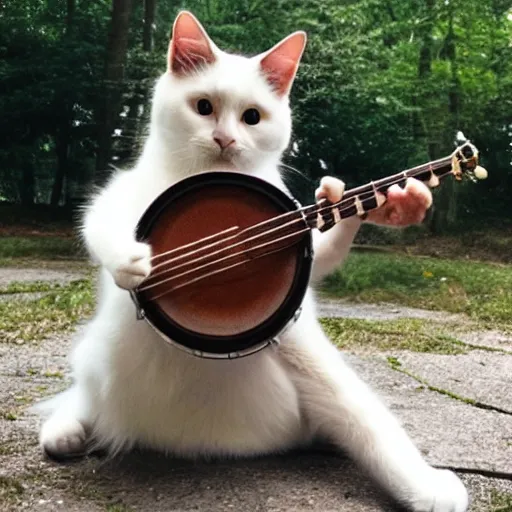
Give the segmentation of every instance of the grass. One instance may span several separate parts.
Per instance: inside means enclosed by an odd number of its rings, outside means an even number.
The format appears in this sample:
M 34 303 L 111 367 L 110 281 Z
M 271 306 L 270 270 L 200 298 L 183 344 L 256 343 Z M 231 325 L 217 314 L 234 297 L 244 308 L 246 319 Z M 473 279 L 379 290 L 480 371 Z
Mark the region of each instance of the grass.
M 17 411 L 13 410 L 10 410 L 6 411 L 0 411 L 0 417 L 6 420 L 11 421 L 15 421 L 18 419 L 18 415 Z
M 19 501 L 24 493 L 24 488 L 22 483 L 17 479 L 11 477 L 5 476 L 0 475 L 0 502 L 15 502 Z
M 2 236 L 0 244 L 0 259 L 15 258 L 24 258 L 59 259 L 74 259 L 83 255 L 80 245 L 75 238 L 69 237 L 43 236 Z
M 506 493 L 502 493 L 493 489 L 491 492 L 491 512 L 512 512 L 512 494 Z
M 324 318 L 320 320 L 324 330 L 329 337 L 338 347 L 343 349 L 356 348 L 387 350 L 411 350 L 417 352 L 427 352 L 443 354 L 459 354 L 464 353 L 473 348 L 444 333 L 450 326 L 443 325 L 420 319 L 405 319 L 374 321 L 356 319 L 332 318 Z
M 478 262 L 408 256 L 399 254 L 361 253 L 353 252 L 348 258 L 344 266 L 325 279 L 321 289 L 329 296 L 370 303 L 387 302 L 408 306 L 466 314 L 489 327 L 498 326 L 512 330 L 512 267 L 508 265 L 487 264 Z
M 46 282 L 42 281 L 37 281 L 33 282 L 11 282 L 8 286 L 4 288 L 0 288 L 0 295 L 7 295 L 23 293 L 28 293 L 47 292 L 55 290 L 58 290 L 64 286 L 59 283 Z
M 44 297 L 33 300 L 16 299 L 8 301 L 0 301 L 0 342 L 22 343 L 38 341 L 57 331 L 64 331 L 71 328 L 80 320 L 92 313 L 94 303 L 92 279 L 82 279 L 73 281 L 66 285 L 53 286 Z M 11 289 L 17 289 L 26 285 L 13 283 Z M 34 285 L 36 289 L 40 285 Z
M 369 303 L 387 302 L 408 306 L 466 314 L 483 327 L 495 327 L 505 330 L 512 330 L 512 266 L 457 260 L 411 256 L 401 253 L 360 252 L 353 251 L 344 265 L 323 282 L 322 291 L 329 296 Z M 0 301 L 0 342 L 22 343 L 39 340 L 56 331 L 66 330 L 91 313 L 93 306 L 93 291 L 90 277 L 66 285 L 49 282 L 14 282 L 0 289 L 0 296 L 14 295 L 9 301 Z M 342 348 L 369 346 L 382 349 L 405 349 L 448 354 L 463 353 L 469 348 L 454 338 L 447 329 L 431 328 L 423 320 L 407 319 L 379 322 L 349 319 L 323 319 L 322 323 L 330 337 Z M 57 265 L 69 271 L 68 265 L 85 265 L 83 261 L 62 260 L 44 261 L 29 258 L 46 258 L 76 255 L 76 244 L 72 238 L 46 237 L 3 237 L 0 246 L 0 261 L 31 262 L 33 266 Z M 31 300 L 14 294 L 45 293 L 43 298 Z

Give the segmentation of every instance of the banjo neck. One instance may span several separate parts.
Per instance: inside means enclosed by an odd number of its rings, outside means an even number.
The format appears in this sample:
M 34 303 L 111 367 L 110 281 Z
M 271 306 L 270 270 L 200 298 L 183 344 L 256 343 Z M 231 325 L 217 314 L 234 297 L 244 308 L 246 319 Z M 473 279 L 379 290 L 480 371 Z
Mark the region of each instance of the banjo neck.
M 369 212 L 383 205 L 386 201 L 386 193 L 391 186 L 397 184 L 401 186 L 405 184 L 408 178 L 414 178 L 421 181 L 431 188 L 437 187 L 442 179 L 452 174 L 459 182 L 466 172 L 472 180 L 486 177 L 486 171 L 478 165 L 478 151 L 468 140 L 449 156 L 423 164 L 401 172 L 346 191 L 338 203 L 332 203 L 325 199 L 302 209 L 307 226 L 311 229 L 315 228 L 322 232 L 326 231 L 342 220 L 354 216 L 364 217 Z

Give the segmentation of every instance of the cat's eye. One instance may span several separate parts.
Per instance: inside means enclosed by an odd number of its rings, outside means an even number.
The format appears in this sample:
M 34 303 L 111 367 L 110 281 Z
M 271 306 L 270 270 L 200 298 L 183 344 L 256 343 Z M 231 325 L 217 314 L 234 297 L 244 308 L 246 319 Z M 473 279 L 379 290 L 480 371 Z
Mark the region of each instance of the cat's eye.
M 251 109 L 248 109 L 243 113 L 242 118 L 245 123 L 249 125 L 255 125 L 259 123 L 260 119 L 260 114 L 258 110 L 254 108 L 249 108 Z
M 213 113 L 213 107 L 210 101 L 206 99 L 202 99 L 198 100 L 196 107 L 199 114 L 203 116 L 207 116 Z

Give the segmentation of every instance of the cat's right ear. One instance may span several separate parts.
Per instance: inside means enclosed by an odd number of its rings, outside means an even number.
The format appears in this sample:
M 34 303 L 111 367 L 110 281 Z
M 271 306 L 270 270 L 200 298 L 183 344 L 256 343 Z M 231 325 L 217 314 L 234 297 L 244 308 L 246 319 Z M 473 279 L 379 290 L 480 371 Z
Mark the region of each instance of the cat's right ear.
M 177 16 L 173 26 L 172 37 L 169 47 L 168 60 L 168 71 L 177 75 L 186 75 L 198 67 L 215 62 L 216 58 L 213 49 L 215 46 L 198 20 L 189 11 L 182 11 Z
M 279 96 L 283 96 L 289 93 L 296 75 L 299 64 L 306 45 L 307 38 L 306 33 L 301 30 L 290 35 L 261 56 L 256 58 L 261 58 L 260 65 L 269 83 Z

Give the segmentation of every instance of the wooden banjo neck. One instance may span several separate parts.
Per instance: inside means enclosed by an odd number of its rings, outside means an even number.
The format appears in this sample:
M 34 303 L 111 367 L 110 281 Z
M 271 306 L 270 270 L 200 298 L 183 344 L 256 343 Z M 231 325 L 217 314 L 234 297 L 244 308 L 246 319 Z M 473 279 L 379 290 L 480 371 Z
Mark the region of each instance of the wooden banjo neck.
M 310 229 L 316 228 L 323 232 L 329 229 L 343 219 L 358 215 L 363 217 L 370 211 L 381 206 L 385 203 L 387 190 L 394 184 L 403 185 L 408 178 L 415 178 L 421 181 L 431 188 L 437 187 L 442 179 L 450 175 L 454 175 L 455 179 L 460 181 L 465 174 L 474 181 L 487 178 L 487 171 L 478 165 L 478 150 L 469 141 L 465 141 L 449 156 L 409 169 L 388 177 L 374 181 L 362 186 L 345 191 L 339 203 L 331 203 L 325 199 L 313 205 L 302 208 L 302 212 Z

